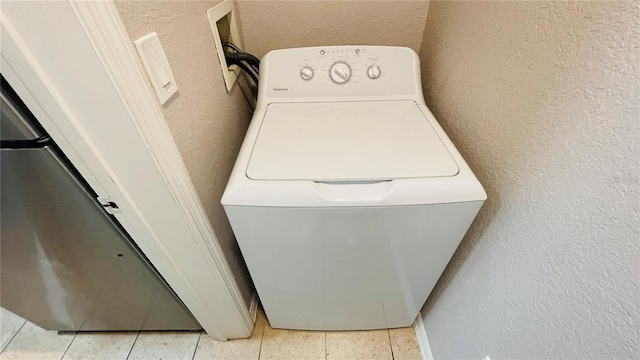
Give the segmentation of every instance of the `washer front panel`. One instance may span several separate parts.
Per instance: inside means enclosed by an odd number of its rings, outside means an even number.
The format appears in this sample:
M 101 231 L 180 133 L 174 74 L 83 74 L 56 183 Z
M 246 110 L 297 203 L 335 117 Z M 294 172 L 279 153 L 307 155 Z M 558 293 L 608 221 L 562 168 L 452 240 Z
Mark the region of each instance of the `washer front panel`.
M 410 326 L 414 320 L 478 211 L 482 202 L 419 206 L 340 208 L 289 208 L 224 206 L 271 326 L 277 328 L 311 330 L 362 330 Z

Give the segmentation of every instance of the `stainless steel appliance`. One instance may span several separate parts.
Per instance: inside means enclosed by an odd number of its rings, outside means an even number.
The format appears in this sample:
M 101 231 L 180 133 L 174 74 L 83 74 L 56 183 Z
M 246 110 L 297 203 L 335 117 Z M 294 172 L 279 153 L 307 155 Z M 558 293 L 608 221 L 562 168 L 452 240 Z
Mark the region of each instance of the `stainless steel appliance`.
M 169 330 L 197 330 L 201 327 L 112 216 L 108 214 L 96 199 L 96 195 L 80 176 L 3 78 L 1 95 L 0 162 L 0 305 L 46 329 L 66 331 Z

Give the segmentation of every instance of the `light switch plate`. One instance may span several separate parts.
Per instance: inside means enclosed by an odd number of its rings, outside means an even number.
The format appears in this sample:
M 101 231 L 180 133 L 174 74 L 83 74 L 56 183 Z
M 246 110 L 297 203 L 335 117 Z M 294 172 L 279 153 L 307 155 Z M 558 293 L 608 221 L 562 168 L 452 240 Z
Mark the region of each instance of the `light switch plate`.
M 150 79 L 159 101 L 163 105 L 177 92 L 178 88 L 167 58 L 159 39 L 157 33 L 153 32 L 142 37 L 134 42 L 142 61 L 144 67 Z

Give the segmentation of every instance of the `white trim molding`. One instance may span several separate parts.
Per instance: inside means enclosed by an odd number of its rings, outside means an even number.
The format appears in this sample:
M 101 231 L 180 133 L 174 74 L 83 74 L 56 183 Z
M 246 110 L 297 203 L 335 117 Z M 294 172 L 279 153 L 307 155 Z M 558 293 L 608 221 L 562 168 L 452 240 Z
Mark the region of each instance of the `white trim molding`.
M 258 308 L 259 304 L 259 299 L 257 293 L 258 292 L 254 292 L 251 299 L 251 302 L 249 310 L 250 315 L 254 322 L 255 322 L 257 315 Z
M 424 325 L 421 312 L 419 312 L 417 317 L 414 323 L 414 330 L 415 330 L 418 343 L 421 353 L 423 360 L 434 360 L 428 340 L 425 326 Z
M 96 1 L 70 0 L 71 5 L 83 26 L 88 36 L 127 107 L 134 122 L 141 136 L 148 145 L 155 162 L 181 211 L 194 237 L 206 257 L 211 268 L 208 272 L 218 281 L 224 283 L 249 331 L 249 336 L 253 325 L 253 320 L 223 253 L 189 176 L 163 115 L 158 106 L 154 95 L 149 88 L 143 74 L 143 68 L 114 3 L 110 1 Z
M 99 196 L 111 196 L 123 212 L 116 217 L 156 268 L 208 333 L 218 340 L 249 337 L 254 324 L 249 307 L 244 301 L 204 210 L 201 204 L 154 95 L 147 86 L 137 54 L 112 1 L 83 1 L 69 0 L 65 2 L 47 2 L 36 5 L 29 2 L 14 2 L 3 4 L 2 21 L 2 72 L 62 150 L 94 189 Z M 56 23 L 66 25 L 61 31 L 50 32 Z

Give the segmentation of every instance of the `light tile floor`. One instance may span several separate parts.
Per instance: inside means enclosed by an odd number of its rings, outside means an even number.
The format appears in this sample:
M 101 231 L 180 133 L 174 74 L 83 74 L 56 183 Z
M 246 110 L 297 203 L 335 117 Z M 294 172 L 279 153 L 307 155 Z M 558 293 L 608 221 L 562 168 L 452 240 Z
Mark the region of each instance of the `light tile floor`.
M 47 331 L 0 307 L 0 360 L 21 359 L 31 360 L 130 359 L 272 359 L 307 359 L 354 360 L 361 359 L 372 360 L 376 359 L 415 360 L 421 359 L 415 333 L 412 327 L 398 329 L 367 331 L 338 332 L 298 331 L 271 329 L 261 308 L 258 314 L 256 325 L 250 338 L 219 342 L 212 339 L 204 332 L 132 332 L 59 334 L 54 331 Z

